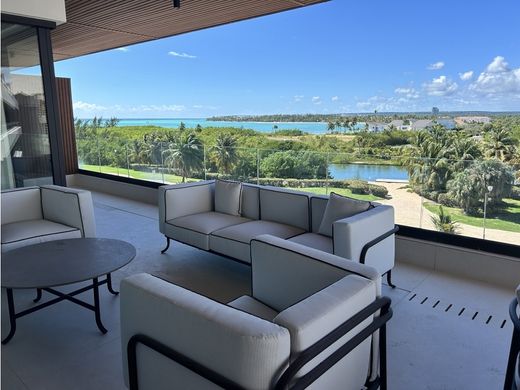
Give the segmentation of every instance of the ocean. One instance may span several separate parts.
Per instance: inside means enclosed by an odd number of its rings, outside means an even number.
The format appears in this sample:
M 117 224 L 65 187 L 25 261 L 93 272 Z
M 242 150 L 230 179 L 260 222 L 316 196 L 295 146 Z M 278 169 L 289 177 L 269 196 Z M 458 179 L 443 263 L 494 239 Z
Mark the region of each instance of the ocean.
M 204 118 L 176 118 L 164 119 L 120 119 L 118 126 L 145 126 L 149 125 L 167 128 L 177 128 L 182 121 L 187 128 L 194 128 L 198 125 L 205 127 L 232 127 L 250 129 L 261 132 L 272 132 L 276 130 L 289 130 L 296 129 L 313 134 L 323 134 L 327 133 L 327 123 L 323 122 L 276 122 L 222 121 L 210 121 Z M 355 129 L 363 129 L 365 123 L 359 123 Z

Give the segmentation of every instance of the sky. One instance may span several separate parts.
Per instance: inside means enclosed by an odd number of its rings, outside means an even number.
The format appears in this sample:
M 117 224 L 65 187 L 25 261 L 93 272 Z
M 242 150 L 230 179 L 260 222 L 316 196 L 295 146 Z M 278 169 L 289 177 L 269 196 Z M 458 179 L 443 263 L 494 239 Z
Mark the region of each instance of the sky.
M 451 1 L 383 0 L 361 1 L 333 0 L 325 3 L 213 28 L 57 62 L 55 66 L 56 75 L 71 78 L 75 117 L 84 118 L 96 116 L 126 118 L 197 118 L 221 115 L 252 115 L 265 114 L 390 112 L 430 111 L 434 105 L 442 111 L 471 110 L 520 111 L 520 0 L 492 0 Z

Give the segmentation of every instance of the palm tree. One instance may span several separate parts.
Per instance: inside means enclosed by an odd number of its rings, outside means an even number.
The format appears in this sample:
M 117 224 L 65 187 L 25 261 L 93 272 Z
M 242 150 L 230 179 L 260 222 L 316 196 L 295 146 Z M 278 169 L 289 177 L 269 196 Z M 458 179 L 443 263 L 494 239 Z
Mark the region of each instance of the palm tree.
M 457 172 L 469 166 L 471 162 L 482 156 L 478 145 L 474 139 L 470 138 L 466 132 L 462 131 L 457 133 L 456 133 L 448 149 L 448 153 L 450 154 L 450 158 L 454 160 L 454 171 Z
M 229 134 L 224 134 L 220 133 L 216 140 L 215 153 L 215 157 L 217 165 L 223 173 L 229 173 L 232 167 L 238 160 L 238 156 L 236 146 L 237 142 L 236 138 Z
M 484 137 L 484 143 L 485 153 L 486 157 L 491 157 L 503 161 L 507 160 L 514 154 L 515 150 L 514 140 L 511 135 L 510 131 L 500 127 L 493 126 L 489 131 L 487 131 Z
M 450 215 L 444 212 L 443 206 L 440 204 L 438 214 L 431 216 L 432 222 L 437 230 L 441 232 L 455 234 L 459 231 L 459 227 L 457 222 L 452 220 Z
M 182 182 L 185 182 L 186 178 L 194 171 L 202 169 L 203 165 L 203 146 L 201 142 L 193 132 L 188 134 L 182 134 L 173 141 L 168 144 L 166 150 L 163 151 L 164 158 L 164 162 L 169 168 L 178 167 L 180 170 L 182 177 Z
M 143 141 L 139 140 L 133 140 L 127 145 L 128 149 L 128 156 L 130 161 L 137 164 L 145 164 L 149 160 L 146 145 Z
M 331 121 L 329 121 L 327 127 L 328 131 L 331 133 L 333 132 L 336 126 L 335 122 Z

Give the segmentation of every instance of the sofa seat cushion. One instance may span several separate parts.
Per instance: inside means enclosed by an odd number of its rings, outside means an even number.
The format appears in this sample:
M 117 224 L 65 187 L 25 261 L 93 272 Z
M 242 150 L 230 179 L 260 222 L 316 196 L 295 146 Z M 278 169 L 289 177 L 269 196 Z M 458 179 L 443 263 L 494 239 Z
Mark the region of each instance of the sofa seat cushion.
M 250 219 L 216 212 L 205 212 L 181 217 L 166 221 L 166 235 L 171 238 L 200 248 L 205 250 L 209 250 L 209 234 L 216 230 L 231 226 L 245 223 L 251 221 Z
M 2 225 L 1 230 L 1 242 L 2 252 L 18 248 L 29 245 L 60 239 L 81 238 L 81 231 L 76 228 L 42 219 L 32 220 L 17 222 Z
M 303 229 L 296 227 L 275 222 L 259 220 L 257 221 L 252 221 L 214 231 L 210 236 L 210 249 L 218 253 L 250 263 L 250 241 L 257 236 L 264 234 L 268 234 L 285 239 L 304 233 Z
M 329 253 L 333 254 L 333 242 L 332 238 L 320 234 L 312 233 L 306 233 L 290 238 L 289 241 L 290 241 Z
M 278 312 L 266 305 L 250 296 L 244 295 L 228 303 L 227 305 L 234 308 L 250 314 L 257 317 L 264 319 L 268 321 L 272 321 L 278 314 Z

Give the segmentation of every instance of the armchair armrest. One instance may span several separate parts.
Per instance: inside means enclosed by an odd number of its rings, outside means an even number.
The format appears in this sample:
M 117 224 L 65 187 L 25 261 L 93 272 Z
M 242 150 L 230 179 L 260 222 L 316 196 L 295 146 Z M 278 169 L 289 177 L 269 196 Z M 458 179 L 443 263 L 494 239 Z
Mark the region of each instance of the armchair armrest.
M 169 220 L 180 217 L 193 214 L 212 211 L 214 208 L 214 181 L 202 181 L 197 182 L 163 186 L 159 187 L 158 195 L 159 215 L 159 224 L 160 230 L 164 235 L 164 223 Z
M 347 258 L 357 262 L 361 262 L 362 252 L 364 252 L 364 263 L 377 269 L 381 275 L 392 269 L 395 262 L 394 210 L 392 206 L 379 205 L 366 211 L 344 219 L 337 221 L 333 224 L 333 231 L 334 253 L 339 256 Z M 363 251 L 363 248 L 370 242 L 372 246 Z M 377 240 L 388 233 L 388 236 L 380 241 Z
M 92 197 L 90 191 L 75 189 L 53 185 L 41 186 L 41 197 L 43 218 L 55 222 L 74 227 L 80 230 L 83 237 L 96 237 L 96 230 L 93 206 Z
M 377 294 L 381 295 L 381 278 L 377 270 L 369 266 L 350 261 L 332 254 L 269 235 L 261 235 L 251 241 L 252 275 L 252 296 L 280 312 L 299 301 L 334 283 L 348 274 L 355 274 L 374 281 L 377 287 Z M 298 283 L 288 283 L 293 280 Z
M 225 379 L 221 384 L 231 383 L 246 388 L 269 388 L 275 374 L 284 369 L 289 359 L 290 349 L 290 333 L 280 326 L 235 309 L 148 274 L 137 274 L 124 279 L 121 283 L 121 334 L 125 383 L 133 390 L 138 382 L 141 389 L 169 389 L 174 382 L 178 388 L 205 388 L 208 380 L 213 382 Z

